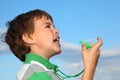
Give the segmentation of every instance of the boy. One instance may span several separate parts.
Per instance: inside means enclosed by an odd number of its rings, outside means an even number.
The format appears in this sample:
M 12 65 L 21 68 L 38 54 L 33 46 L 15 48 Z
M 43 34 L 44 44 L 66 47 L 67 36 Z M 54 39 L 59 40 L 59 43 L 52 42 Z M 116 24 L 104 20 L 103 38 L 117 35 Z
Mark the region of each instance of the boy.
M 36 9 L 38 10 L 33 10 L 23 14 L 19 15 L 14 19 L 12 21 L 8 22 L 8 26 L 9 26 L 5 39 L 11 50 L 17 58 L 18 57 L 21 61 L 25 62 L 24 63 L 18 73 L 16 80 L 63 80 L 61 76 L 57 73 L 59 71 L 57 66 L 53 64 L 50 63 L 49 60 L 52 56 L 59 54 L 61 52 L 60 45 L 59 31 L 54 26 L 52 17 L 46 12 L 42 10 L 40 10 Z M 89 51 L 86 47 L 84 42 L 82 45 L 82 52 L 84 64 L 85 69 L 82 78 L 82 80 L 93 80 L 93 78 L 95 70 L 100 53 L 99 49 L 102 44 L 102 41 L 99 37 L 98 39 L 98 43 L 93 45 L 94 44 L 91 44 L 91 48 Z

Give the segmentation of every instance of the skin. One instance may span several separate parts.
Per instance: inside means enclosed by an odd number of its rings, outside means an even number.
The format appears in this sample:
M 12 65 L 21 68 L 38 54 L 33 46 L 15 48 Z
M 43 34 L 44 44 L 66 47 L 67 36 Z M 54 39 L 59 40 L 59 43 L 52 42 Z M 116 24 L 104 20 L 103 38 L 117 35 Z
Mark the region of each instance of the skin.
M 49 60 L 50 58 L 51 57 L 60 53 L 61 51 L 60 44 L 59 35 L 58 37 L 59 32 L 54 26 L 52 21 L 49 19 L 48 19 L 44 16 L 40 19 L 38 19 L 34 21 L 34 29 L 35 27 L 34 33 L 29 36 L 27 34 L 23 34 L 23 36 L 22 37 L 27 46 L 30 46 L 31 50 L 31 52 L 41 56 L 46 59 Z M 82 80 L 93 80 L 94 74 L 96 68 L 100 53 L 100 50 L 99 50 L 102 44 L 102 39 L 100 38 L 98 38 L 98 43 L 94 44 L 91 44 L 91 49 L 88 50 L 83 42 L 82 47 L 82 56 L 84 64 L 85 69 L 84 72 L 82 76 Z
M 82 80 L 93 80 L 94 74 L 98 61 L 100 54 L 100 47 L 101 47 L 103 43 L 102 44 L 102 39 L 98 37 L 98 39 L 97 37 L 98 43 L 94 44 L 91 44 L 91 48 L 92 49 L 88 50 L 83 42 L 82 47 L 82 55 L 84 64 L 85 70 L 82 77 Z
M 31 50 L 31 52 L 39 55 L 48 60 L 51 57 L 55 55 L 60 53 L 61 51 L 60 47 L 60 43 L 59 36 L 58 37 L 59 32 L 54 26 L 52 21 L 49 19 L 48 19 L 44 16 L 40 19 L 34 20 L 34 33 L 30 35 L 30 37 L 25 34 L 23 36 L 23 40 L 28 44 L 26 45 L 30 46 Z

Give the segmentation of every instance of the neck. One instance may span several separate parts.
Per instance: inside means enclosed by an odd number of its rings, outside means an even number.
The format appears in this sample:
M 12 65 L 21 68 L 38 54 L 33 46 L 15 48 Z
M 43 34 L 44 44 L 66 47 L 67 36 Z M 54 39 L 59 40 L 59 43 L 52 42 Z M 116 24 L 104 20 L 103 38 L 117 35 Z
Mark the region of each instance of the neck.
M 50 58 L 47 54 L 46 56 L 45 53 L 43 53 L 39 52 L 39 53 L 35 51 L 32 51 L 30 52 L 38 55 L 42 57 L 47 60 L 51 59 Z

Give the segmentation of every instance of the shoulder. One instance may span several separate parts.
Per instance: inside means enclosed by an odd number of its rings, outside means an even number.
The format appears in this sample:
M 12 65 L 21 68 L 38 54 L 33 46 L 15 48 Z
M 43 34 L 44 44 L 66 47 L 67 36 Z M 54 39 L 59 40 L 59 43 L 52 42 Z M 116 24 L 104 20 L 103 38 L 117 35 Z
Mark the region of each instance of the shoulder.
M 17 75 L 17 80 L 26 80 L 30 77 L 32 76 L 30 75 L 34 76 L 39 75 L 43 75 L 44 73 L 45 76 L 49 76 L 45 74 L 48 74 L 46 72 L 48 69 L 43 65 L 33 61 L 34 62 L 32 62 L 29 64 L 23 64 L 19 71 Z M 35 80 L 35 79 L 34 78 L 34 80 Z
M 21 68 L 18 73 L 17 78 L 17 80 L 42 80 L 40 79 L 45 80 L 62 80 L 55 72 L 54 74 L 54 70 L 50 69 L 49 69 L 42 64 L 37 62 L 33 62 L 35 61 L 31 62 L 30 64 L 23 64 Z
M 47 73 L 45 72 L 35 72 L 27 79 L 30 80 L 38 80 L 42 79 L 43 80 L 52 80 L 51 76 Z

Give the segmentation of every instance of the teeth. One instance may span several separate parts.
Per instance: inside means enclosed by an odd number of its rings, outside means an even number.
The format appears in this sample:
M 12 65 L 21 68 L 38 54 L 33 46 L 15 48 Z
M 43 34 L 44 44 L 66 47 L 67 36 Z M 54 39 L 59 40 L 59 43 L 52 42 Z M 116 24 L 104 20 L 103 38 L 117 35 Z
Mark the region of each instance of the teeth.
M 57 41 L 59 41 L 59 37 L 55 38 L 57 39 L 54 39 L 55 43 Z

